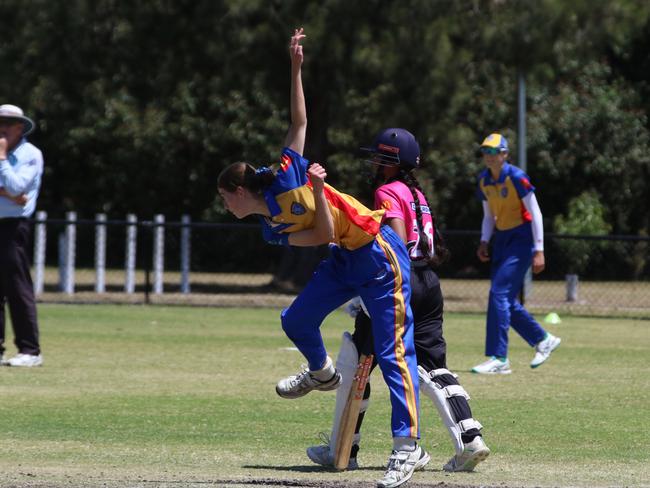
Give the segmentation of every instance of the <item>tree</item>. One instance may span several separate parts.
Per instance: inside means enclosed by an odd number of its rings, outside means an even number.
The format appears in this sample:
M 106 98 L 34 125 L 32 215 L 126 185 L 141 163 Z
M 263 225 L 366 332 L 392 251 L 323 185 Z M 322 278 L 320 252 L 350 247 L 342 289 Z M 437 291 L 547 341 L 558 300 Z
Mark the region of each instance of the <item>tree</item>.
M 554 219 L 554 229 L 556 233 L 577 236 L 584 235 L 588 236 L 601 235 L 606 235 L 611 231 L 611 226 L 606 219 L 605 210 L 599 195 L 594 192 L 587 191 L 574 198 L 569 202 L 567 215 L 557 215 Z M 601 251 L 605 249 L 608 243 L 587 241 L 578 239 L 562 239 L 557 243 L 563 252 L 568 263 L 567 268 L 572 274 L 580 274 L 585 270 L 587 265 L 598 260 L 598 256 L 594 256 L 595 251 Z

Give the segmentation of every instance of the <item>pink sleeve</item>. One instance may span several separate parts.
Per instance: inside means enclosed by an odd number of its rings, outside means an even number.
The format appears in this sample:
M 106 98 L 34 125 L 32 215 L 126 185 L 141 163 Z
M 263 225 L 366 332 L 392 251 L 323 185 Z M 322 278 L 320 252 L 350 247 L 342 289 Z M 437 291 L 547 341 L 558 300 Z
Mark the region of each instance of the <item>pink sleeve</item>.
M 384 218 L 399 218 L 406 221 L 403 211 L 400 198 L 390 189 L 385 187 L 381 187 L 375 191 L 375 209 L 384 209 L 386 210 Z

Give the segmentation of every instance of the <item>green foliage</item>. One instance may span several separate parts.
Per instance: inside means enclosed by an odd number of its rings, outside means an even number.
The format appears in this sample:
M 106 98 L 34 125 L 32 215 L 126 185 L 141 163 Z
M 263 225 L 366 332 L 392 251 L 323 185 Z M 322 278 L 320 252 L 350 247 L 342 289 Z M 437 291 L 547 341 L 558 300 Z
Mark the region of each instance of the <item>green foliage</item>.
M 557 234 L 580 235 L 604 235 L 610 232 L 612 226 L 608 222 L 600 195 L 592 191 L 587 191 L 572 199 L 569 203 L 567 216 L 557 215 L 554 220 L 554 229 Z M 558 245 L 563 251 L 569 263 L 569 270 L 575 274 L 581 273 L 592 258 L 589 254 L 599 250 L 601 251 L 607 246 L 606 242 L 593 243 L 588 241 L 567 239 L 558 241 Z
M 476 173 L 482 168 L 475 155 L 477 144 L 488 132 L 502 131 L 516 148 L 516 89 L 518 72 L 524 72 L 527 82 L 529 170 L 545 216 L 551 222 L 583 188 L 613 187 L 602 196 L 616 233 L 648 233 L 648 199 L 643 196 L 649 176 L 649 76 L 650 4 L 642 0 L 604 0 L 476 1 L 430 0 L 345 2 L 195 0 L 131 2 L 107 0 L 44 1 L 4 0 L 0 5 L 0 14 L 12 31 L 0 41 L 5 74 L 0 80 L 0 89 L 6 102 L 17 103 L 38 120 L 39 129 L 31 139 L 45 151 L 46 171 L 40 205 L 55 217 L 70 209 L 87 216 L 103 210 L 116 218 L 133 211 L 144 218 L 160 212 L 174 220 L 182 213 L 219 220 L 227 218 L 215 197 L 215 178 L 224 166 L 240 159 L 263 164 L 277 157 L 288 123 L 288 36 L 298 24 L 306 28 L 304 79 L 309 119 L 306 157 L 327 163 L 331 182 L 348 192 L 368 198 L 370 194 L 358 150 L 383 126 L 405 126 L 418 136 L 423 150 L 421 177 L 443 228 L 478 228 L 481 210 L 474 198 Z
M 609 188 L 609 191 L 601 191 L 601 200 L 614 219 L 612 228 L 619 233 L 634 233 L 650 209 L 650 202 L 645 198 L 647 177 L 650 173 L 650 141 L 647 116 L 638 109 L 638 95 L 613 74 L 608 66 L 601 63 L 591 62 L 573 73 L 574 78 L 564 80 L 553 90 L 540 90 L 530 116 L 532 160 L 534 160 L 536 181 L 541 188 L 541 204 L 544 212 L 556 215 L 563 211 L 569 199 L 574 198 L 586 188 Z

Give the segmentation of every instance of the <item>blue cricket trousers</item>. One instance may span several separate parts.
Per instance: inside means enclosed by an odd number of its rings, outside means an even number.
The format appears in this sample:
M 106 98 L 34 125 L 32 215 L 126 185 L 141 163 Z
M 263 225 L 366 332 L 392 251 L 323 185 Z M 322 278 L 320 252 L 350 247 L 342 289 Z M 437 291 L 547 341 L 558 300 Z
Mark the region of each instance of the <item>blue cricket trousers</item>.
M 532 262 L 533 246 L 531 223 L 526 223 L 506 231 L 496 231 L 493 242 L 491 273 L 491 286 L 489 297 L 486 331 L 486 343 L 485 352 L 487 356 L 508 357 L 508 331 L 510 326 L 532 347 L 545 338 L 545 331 L 521 304 L 517 296 L 521 289 L 525 275 Z
M 383 225 L 374 242 L 352 251 L 333 246 L 329 257 L 321 263 L 304 289 L 290 306 L 282 312 L 282 326 L 285 332 L 308 361 L 310 369 L 317 370 L 323 366 L 327 356 L 319 326 L 328 314 L 355 296 L 361 297 L 371 316 L 375 354 L 385 381 L 389 388 L 392 408 L 391 424 L 393 437 L 406 437 L 419 438 L 419 386 L 413 334 L 413 320 L 410 304 L 410 261 L 404 244 L 389 226 Z

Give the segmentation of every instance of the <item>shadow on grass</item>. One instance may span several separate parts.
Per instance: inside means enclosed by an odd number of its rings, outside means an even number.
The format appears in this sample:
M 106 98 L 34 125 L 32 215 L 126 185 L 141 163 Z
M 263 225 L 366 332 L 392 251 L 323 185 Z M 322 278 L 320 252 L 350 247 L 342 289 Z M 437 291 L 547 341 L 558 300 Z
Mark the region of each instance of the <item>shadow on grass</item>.
M 321 466 L 309 465 L 280 466 L 258 465 L 245 465 L 241 468 L 280 471 L 288 471 L 308 473 L 338 473 L 341 472 L 334 469 Z M 386 468 L 382 466 L 363 466 L 354 471 L 373 471 L 384 472 Z

